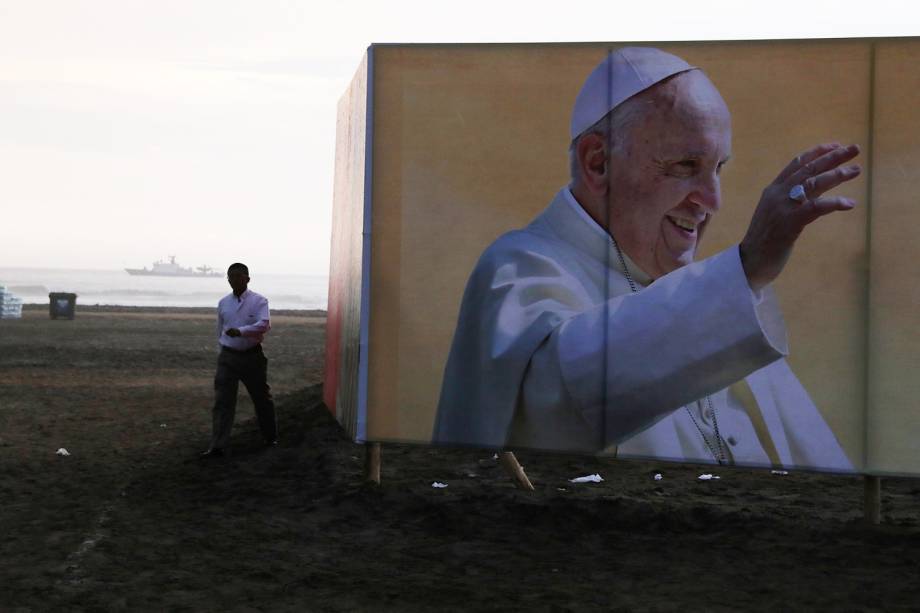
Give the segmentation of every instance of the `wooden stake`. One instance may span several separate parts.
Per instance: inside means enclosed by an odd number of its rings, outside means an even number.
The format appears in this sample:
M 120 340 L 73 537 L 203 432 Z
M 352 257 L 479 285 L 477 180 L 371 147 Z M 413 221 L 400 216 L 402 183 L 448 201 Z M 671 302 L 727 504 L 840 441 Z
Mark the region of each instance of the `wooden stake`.
M 880 477 L 866 475 L 864 478 L 864 516 L 866 521 L 874 526 L 880 523 L 881 508 L 880 493 Z
M 380 485 L 381 450 L 381 445 L 377 442 L 369 442 L 365 444 L 365 480 Z
M 522 467 L 517 460 L 513 452 L 508 451 L 504 451 L 499 454 L 501 463 L 508 474 L 512 477 L 519 488 L 528 491 L 534 491 L 534 487 L 526 475 Z

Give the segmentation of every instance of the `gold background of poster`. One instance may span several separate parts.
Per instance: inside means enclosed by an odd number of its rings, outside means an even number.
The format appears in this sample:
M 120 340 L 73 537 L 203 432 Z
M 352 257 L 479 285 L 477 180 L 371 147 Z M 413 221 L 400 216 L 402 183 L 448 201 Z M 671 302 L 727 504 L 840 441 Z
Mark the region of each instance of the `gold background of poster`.
M 568 181 L 568 129 L 571 106 L 585 77 L 608 51 L 623 44 L 533 45 L 375 45 L 374 148 L 368 402 L 368 439 L 429 443 L 445 364 L 466 279 L 482 250 L 500 234 L 527 224 Z M 863 467 L 866 417 L 867 232 L 873 61 L 873 42 L 866 40 L 654 44 L 702 68 L 719 88 L 733 115 L 733 158 L 723 175 L 723 209 L 710 225 L 699 257 L 705 257 L 740 241 L 762 190 L 797 153 L 819 142 L 860 143 L 864 176 L 836 191 L 860 202 L 854 211 L 832 215 L 807 228 L 777 286 L 789 331 L 791 364 L 857 468 Z M 875 193 L 874 209 L 887 203 L 888 194 Z M 917 107 L 904 101 L 902 113 Z
M 920 256 L 920 242 L 916 236 L 919 208 L 917 192 L 920 178 L 920 40 L 892 40 L 878 43 L 876 49 L 873 161 L 870 260 L 871 267 L 869 412 L 867 422 L 868 470 L 877 473 L 920 473 L 920 405 L 920 311 L 920 285 L 916 271 Z

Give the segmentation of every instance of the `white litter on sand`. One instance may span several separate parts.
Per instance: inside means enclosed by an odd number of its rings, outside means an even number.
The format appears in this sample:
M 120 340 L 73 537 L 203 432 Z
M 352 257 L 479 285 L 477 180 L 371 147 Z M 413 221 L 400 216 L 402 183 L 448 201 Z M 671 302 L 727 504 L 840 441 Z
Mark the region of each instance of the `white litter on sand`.
M 160 428 L 165 428 L 163 429 L 167 428 L 167 424 L 163 423 L 161 423 L 160 426 Z
M 448 486 L 448 484 L 442 483 L 436 481 L 432 483 L 432 487 L 440 489 L 449 487 Z
M 721 478 L 719 476 L 706 473 L 707 474 L 701 474 L 698 478 L 698 480 L 708 481 L 709 480 L 717 480 Z
M 570 480 L 570 482 L 575 483 L 599 483 L 605 480 L 597 473 L 591 475 L 580 477 L 575 478 Z
M 663 479 L 663 477 L 661 473 L 656 473 L 653 478 L 655 479 L 653 480 L 659 481 Z
M 60 448 L 56 451 L 56 455 L 63 456 L 69 456 L 71 455 L 64 447 Z
M 789 474 L 789 472 L 784 470 L 773 470 L 772 469 L 771 474 L 784 476 Z

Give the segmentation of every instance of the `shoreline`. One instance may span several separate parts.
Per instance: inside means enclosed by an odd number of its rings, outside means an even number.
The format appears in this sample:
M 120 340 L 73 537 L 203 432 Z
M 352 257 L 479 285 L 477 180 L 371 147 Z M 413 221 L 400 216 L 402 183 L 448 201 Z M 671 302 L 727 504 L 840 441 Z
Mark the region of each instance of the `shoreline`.
M 112 305 L 84 305 L 77 302 L 74 314 L 105 313 L 163 314 L 182 315 L 202 315 L 213 316 L 216 312 L 216 306 L 210 307 L 148 306 Z M 326 318 L 327 310 L 317 309 L 270 309 L 272 316 L 284 316 L 314 318 Z M 22 312 L 48 312 L 50 306 L 46 303 L 23 303 Z

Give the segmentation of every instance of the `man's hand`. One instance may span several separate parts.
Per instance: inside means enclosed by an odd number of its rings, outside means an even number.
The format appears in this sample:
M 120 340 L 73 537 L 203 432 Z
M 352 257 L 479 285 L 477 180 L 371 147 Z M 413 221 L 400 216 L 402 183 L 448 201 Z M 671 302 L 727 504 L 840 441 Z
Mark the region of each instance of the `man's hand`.
M 824 193 L 858 176 L 862 170 L 858 164 L 841 166 L 859 154 L 858 145 L 843 146 L 834 143 L 817 146 L 797 156 L 763 192 L 746 234 L 740 245 L 741 261 L 751 289 L 756 291 L 773 281 L 781 272 L 791 254 L 794 243 L 806 225 L 830 212 L 851 210 L 855 205 L 855 201 L 842 197 L 822 197 Z M 794 185 L 802 185 L 807 199 L 803 203 L 792 199 L 788 195 Z
M 236 328 L 231 328 L 226 331 L 227 335 L 231 337 L 239 337 L 241 336 L 241 332 Z

